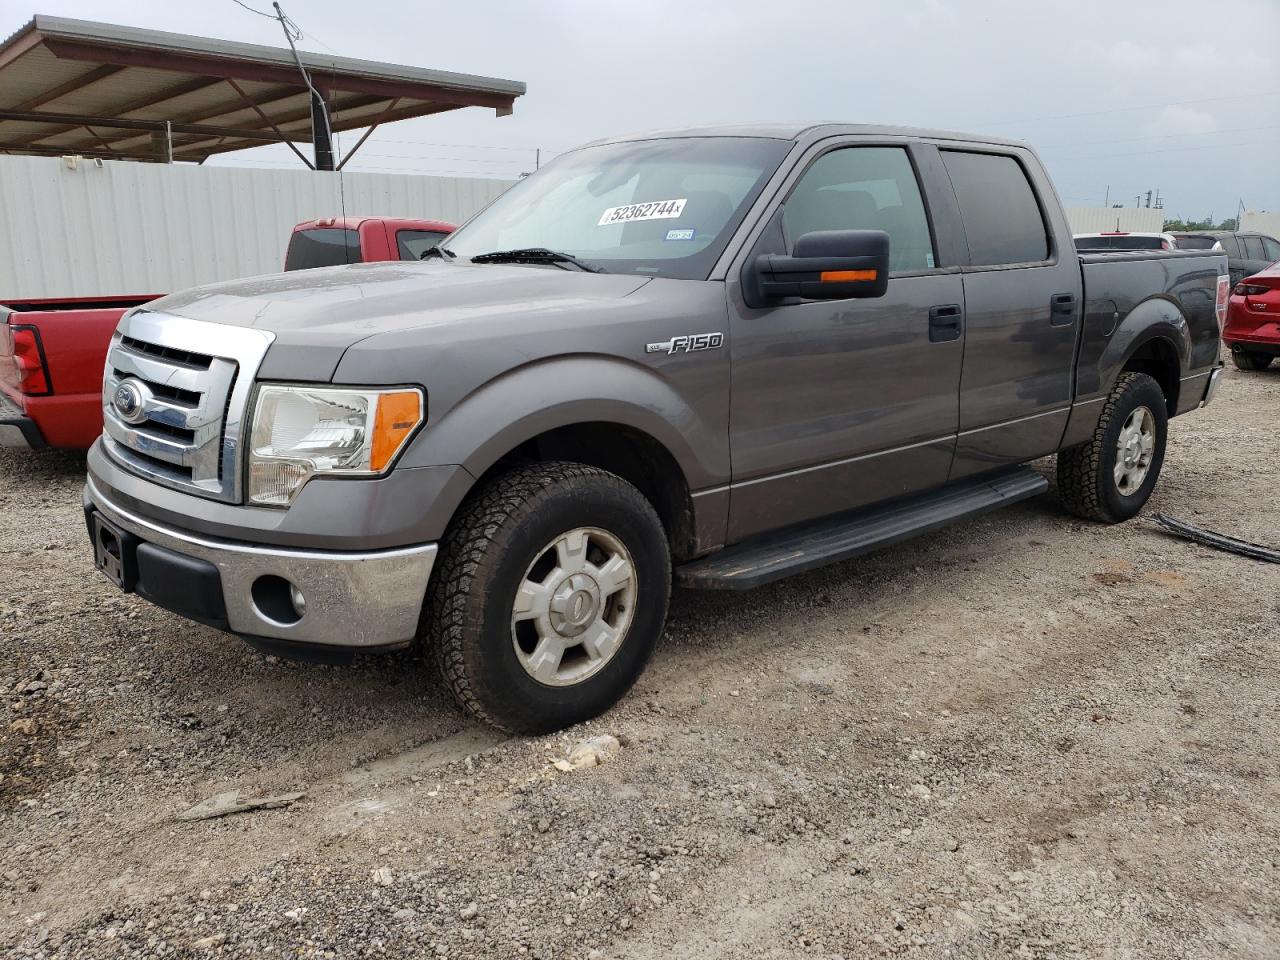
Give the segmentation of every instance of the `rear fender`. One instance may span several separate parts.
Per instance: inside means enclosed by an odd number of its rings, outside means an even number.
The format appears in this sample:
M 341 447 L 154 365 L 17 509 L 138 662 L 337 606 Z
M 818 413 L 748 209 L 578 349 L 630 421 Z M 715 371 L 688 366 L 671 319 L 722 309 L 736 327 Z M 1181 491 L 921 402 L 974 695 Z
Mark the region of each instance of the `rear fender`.
M 1143 347 L 1156 340 L 1163 340 L 1171 347 L 1176 358 L 1175 380 L 1186 375 L 1191 349 L 1191 331 L 1186 318 L 1175 301 L 1161 295 L 1144 301 L 1120 319 L 1114 301 L 1103 301 L 1096 306 L 1091 303 L 1085 319 L 1085 331 L 1077 368 L 1076 402 L 1080 403 L 1107 396 L 1124 367 Z

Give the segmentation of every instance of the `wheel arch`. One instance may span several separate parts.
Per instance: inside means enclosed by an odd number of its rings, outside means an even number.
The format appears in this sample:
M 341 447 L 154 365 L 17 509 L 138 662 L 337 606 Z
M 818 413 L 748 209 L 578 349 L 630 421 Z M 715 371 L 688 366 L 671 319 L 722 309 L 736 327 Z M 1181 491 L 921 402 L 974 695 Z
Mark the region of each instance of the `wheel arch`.
M 1117 374 L 1128 372 L 1142 373 L 1152 377 L 1160 387 L 1165 398 L 1168 415 L 1172 418 L 1177 412 L 1181 375 L 1184 365 L 1177 347 L 1169 336 L 1159 333 L 1153 333 L 1132 346 L 1121 364 Z
M 1139 303 L 1120 320 L 1110 337 L 1100 365 L 1102 374 L 1100 380 L 1101 394 L 1109 393 L 1122 372 L 1144 373 L 1156 380 L 1164 394 L 1170 417 L 1176 414 L 1181 378 L 1188 367 L 1192 346 L 1190 326 L 1179 304 L 1174 299 L 1156 295 Z
M 722 541 L 726 512 L 718 497 L 708 497 L 696 510 L 694 492 L 728 483 L 727 398 L 710 421 L 654 371 L 632 364 L 583 355 L 518 368 L 473 391 L 422 432 L 405 458 L 409 465 L 449 463 L 461 465 L 472 482 L 451 491 L 448 503 L 433 504 L 432 511 L 450 518 L 474 488 L 515 463 L 566 459 L 609 470 L 636 486 L 659 512 L 675 557 L 682 560 Z

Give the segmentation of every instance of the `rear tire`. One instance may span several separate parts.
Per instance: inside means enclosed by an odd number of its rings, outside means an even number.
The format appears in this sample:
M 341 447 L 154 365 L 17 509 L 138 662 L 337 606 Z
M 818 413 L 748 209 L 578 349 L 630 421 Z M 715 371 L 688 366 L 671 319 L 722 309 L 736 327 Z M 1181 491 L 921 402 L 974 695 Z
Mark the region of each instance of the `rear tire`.
M 1105 402 L 1099 422 L 1090 441 L 1058 453 L 1057 468 L 1059 497 L 1066 509 L 1077 516 L 1109 523 L 1118 523 L 1135 516 L 1144 506 L 1156 484 L 1164 458 L 1167 429 L 1167 405 L 1162 390 L 1154 379 L 1146 374 L 1127 372 L 1121 374 Z
M 1232 359 L 1237 369 L 1248 371 L 1261 371 L 1267 369 L 1274 359 L 1273 355 L 1243 350 L 1232 350 Z
M 486 483 L 463 505 L 443 540 L 424 615 L 425 632 L 434 645 L 440 669 L 460 705 L 477 718 L 513 733 L 541 735 L 589 719 L 609 708 L 631 688 L 643 670 L 665 623 L 671 580 L 670 555 L 664 529 L 653 507 L 635 487 L 608 471 L 577 463 L 551 462 L 520 466 Z

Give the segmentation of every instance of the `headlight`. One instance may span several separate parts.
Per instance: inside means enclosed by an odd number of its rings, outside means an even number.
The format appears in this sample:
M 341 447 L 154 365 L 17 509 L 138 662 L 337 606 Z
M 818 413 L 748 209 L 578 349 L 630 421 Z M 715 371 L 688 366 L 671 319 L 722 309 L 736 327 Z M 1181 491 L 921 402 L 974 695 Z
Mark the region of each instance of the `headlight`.
M 249 469 L 249 500 L 250 504 L 286 506 L 313 474 L 373 476 L 383 473 L 424 418 L 424 399 L 421 389 L 369 390 L 267 385 L 259 388 L 253 423 Z

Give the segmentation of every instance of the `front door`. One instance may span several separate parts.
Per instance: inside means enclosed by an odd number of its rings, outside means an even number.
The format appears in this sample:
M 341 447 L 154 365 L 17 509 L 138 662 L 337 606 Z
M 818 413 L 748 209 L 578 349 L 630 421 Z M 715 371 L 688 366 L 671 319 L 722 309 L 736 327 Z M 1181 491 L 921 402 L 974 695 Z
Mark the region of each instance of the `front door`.
M 812 160 L 787 193 L 784 205 L 750 254 L 790 252 L 797 237 L 816 230 L 881 229 L 889 233 L 891 270 L 886 296 L 876 299 L 789 302 L 752 308 L 746 304 L 740 284 L 730 283 L 732 385 L 730 436 L 733 471 L 728 539 L 731 543 L 760 532 L 942 484 L 949 474 L 958 422 L 957 404 L 963 343 L 963 288 L 958 270 L 939 268 L 936 247 L 911 154 L 904 145 L 846 146 L 830 148 Z

